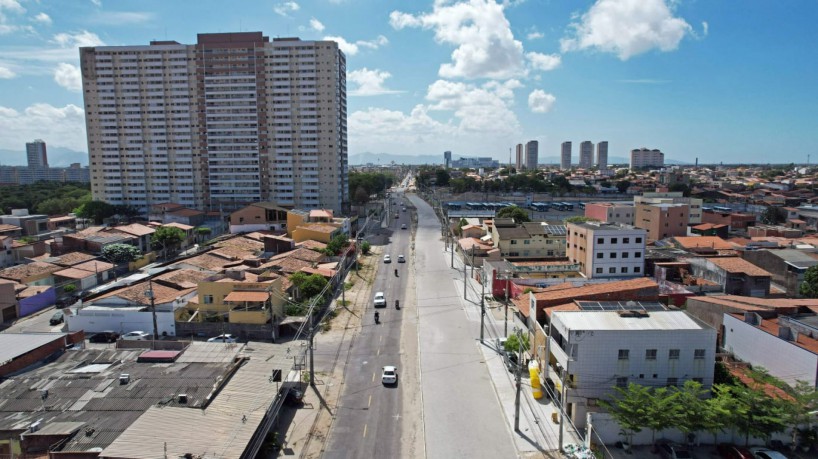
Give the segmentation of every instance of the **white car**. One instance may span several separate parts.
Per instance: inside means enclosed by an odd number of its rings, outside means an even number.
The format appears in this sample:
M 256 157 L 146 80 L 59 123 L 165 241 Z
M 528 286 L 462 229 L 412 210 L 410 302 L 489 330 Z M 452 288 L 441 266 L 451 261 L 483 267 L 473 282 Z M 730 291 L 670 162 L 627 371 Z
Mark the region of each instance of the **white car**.
M 398 379 L 397 368 L 394 366 L 384 366 L 382 374 L 382 383 L 386 385 L 387 384 L 396 384 Z
M 237 341 L 236 337 L 230 334 L 223 334 L 218 336 L 214 337 L 208 339 L 207 342 L 214 343 L 236 343 Z
M 756 459 L 787 459 L 787 457 L 779 452 L 762 447 L 754 447 L 749 449 L 750 451 Z
M 387 255 L 384 256 L 384 263 L 391 263 L 391 256 L 387 254 Z
M 405 258 L 402 254 L 398 256 L 397 261 L 399 263 L 405 263 Z
M 385 297 L 383 292 L 376 292 L 374 299 L 374 306 L 377 307 L 384 307 L 386 306 L 386 302 Z
M 121 338 L 123 340 L 136 340 L 134 341 L 143 340 L 151 340 L 151 334 L 143 331 L 132 331 L 122 335 Z

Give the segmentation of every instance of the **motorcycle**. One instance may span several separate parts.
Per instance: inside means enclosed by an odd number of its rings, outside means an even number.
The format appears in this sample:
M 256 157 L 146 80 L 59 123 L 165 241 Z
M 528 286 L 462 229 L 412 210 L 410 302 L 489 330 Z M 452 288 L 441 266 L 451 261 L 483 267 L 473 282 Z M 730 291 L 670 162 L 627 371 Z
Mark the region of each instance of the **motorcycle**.
M 400 309 L 399 300 L 396 300 L 395 303 L 395 307 L 398 311 Z
M 378 312 L 375 312 L 374 319 L 375 317 L 375 323 L 378 324 L 379 324 L 379 321 L 380 317 Z
M 398 271 L 396 268 L 394 271 L 395 276 L 398 277 Z

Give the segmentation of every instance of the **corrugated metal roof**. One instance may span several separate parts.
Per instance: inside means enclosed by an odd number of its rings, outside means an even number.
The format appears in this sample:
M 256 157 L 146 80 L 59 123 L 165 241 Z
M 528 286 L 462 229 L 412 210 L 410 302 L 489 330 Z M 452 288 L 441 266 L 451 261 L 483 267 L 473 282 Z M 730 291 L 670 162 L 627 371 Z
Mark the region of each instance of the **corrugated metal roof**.
M 2 333 L 0 336 L 0 366 L 11 360 L 34 350 L 53 341 L 60 339 L 64 339 L 66 333 Z

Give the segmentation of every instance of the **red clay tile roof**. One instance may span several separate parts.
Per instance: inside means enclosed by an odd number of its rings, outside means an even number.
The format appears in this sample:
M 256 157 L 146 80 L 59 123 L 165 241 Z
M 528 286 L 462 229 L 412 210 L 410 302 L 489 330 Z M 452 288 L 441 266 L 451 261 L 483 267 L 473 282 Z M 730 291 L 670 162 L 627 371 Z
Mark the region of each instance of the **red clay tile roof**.
M 295 245 L 298 247 L 309 249 L 326 249 L 327 244 L 318 241 L 310 240 L 306 240 Z
M 335 275 L 335 270 L 316 268 L 308 267 L 304 267 L 299 271 L 309 274 L 317 274 L 324 277 L 329 278 Z
M 49 263 L 41 262 L 36 262 L 20 265 L 0 270 L 0 277 L 20 282 L 24 279 L 37 276 L 47 275 L 64 269 L 63 267 Z
M 186 208 L 182 208 L 168 212 L 169 215 L 183 217 L 188 217 L 193 216 L 204 215 L 204 212 L 198 210 Z
M 0 224 L 0 232 L 7 232 L 22 231 L 22 228 L 18 226 L 9 224 Z
M 233 291 L 227 295 L 224 299 L 225 302 L 263 302 L 267 300 L 270 296 L 269 292 L 263 291 Z
M 139 224 L 131 224 L 127 225 L 122 225 L 114 227 L 113 229 L 121 232 L 135 236 L 143 236 L 152 234 L 156 231 L 154 229 L 148 226 Z
M 547 305 L 564 303 L 585 298 L 596 298 L 607 295 L 615 295 L 619 293 L 633 292 L 635 300 L 637 296 L 658 297 L 658 284 L 650 278 L 636 278 L 634 279 L 594 284 L 587 284 L 581 287 L 565 288 L 554 290 L 553 287 L 539 293 L 534 294 L 539 307 L 541 301 Z M 638 291 L 648 289 L 655 290 L 655 294 L 649 294 L 649 292 L 645 292 L 646 295 L 638 295 Z
M 333 214 L 332 210 L 320 209 L 313 209 L 315 210 L 310 210 L 309 215 L 310 218 L 333 218 Z
M 131 286 L 115 290 L 88 301 L 93 302 L 112 297 L 118 297 L 126 300 L 136 305 L 149 306 L 151 302 L 149 297 L 145 293 L 148 289 L 148 282 L 141 282 Z M 155 303 L 160 304 L 169 302 L 174 300 L 178 297 L 185 295 L 196 289 L 177 289 L 156 283 L 152 283 L 152 287 Z
M 193 229 L 194 227 L 192 226 L 174 222 L 166 224 L 165 224 L 161 226 L 168 227 L 174 227 L 182 230 L 183 231 L 189 231 Z
M 742 273 L 751 276 L 764 276 L 771 277 L 770 273 L 743 259 L 738 257 L 725 257 L 723 258 L 708 258 L 712 263 L 730 273 Z
M 732 362 L 724 362 L 725 366 L 729 373 L 740 381 L 746 386 L 757 386 L 758 384 L 749 374 L 750 369 L 746 366 Z M 764 392 L 770 397 L 792 400 L 792 397 L 780 388 L 768 383 L 764 383 Z
M 113 269 L 114 265 L 105 261 L 95 260 L 91 260 L 86 262 L 76 264 L 71 267 L 75 268 L 80 269 L 92 272 L 101 272 Z
M 546 315 L 550 317 L 553 312 L 558 311 L 579 311 L 580 309 L 577 304 L 572 302 L 573 303 L 568 303 L 549 307 L 545 308 Z
M 154 282 L 159 282 L 182 289 L 193 288 L 197 287 L 200 282 L 213 274 L 210 273 L 188 269 L 180 269 L 164 273 L 154 278 Z
M 712 248 L 718 250 L 728 250 L 736 248 L 733 245 L 721 238 L 716 236 L 678 236 L 672 238 L 679 246 L 685 249 L 690 249 L 698 247 L 703 247 Z

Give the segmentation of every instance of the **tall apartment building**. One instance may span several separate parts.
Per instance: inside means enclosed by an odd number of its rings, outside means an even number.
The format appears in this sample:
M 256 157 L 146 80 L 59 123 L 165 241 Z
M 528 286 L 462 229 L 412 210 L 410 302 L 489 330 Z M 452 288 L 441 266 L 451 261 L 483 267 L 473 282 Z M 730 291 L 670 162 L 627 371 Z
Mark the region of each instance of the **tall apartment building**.
M 686 236 L 689 219 L 689 205 L 678 203 L 660 203 L 640 202 L 635 205 L 636 211 L 634 222 L 635 226 L 647 230 L 649 240 L 654 241 L 675 236 Z
M 596 162 L 597 168 L 601 171 L 607 169 L 608 163 L 608 141 L 602 141 L 597 143 L 596 148 Z
M 149 45 L 82 47 L 80 51 L 93 198 L 115 204 L 131 204 L 146 212 L 152 203 L 173 202 L 192 208 L 231 211 L 252 202 L 271 201 L 283 207 L 326 208 L 345 213 L 349 204 L 347 140 L 346 63 L 336 41 L 302 41 L 297 38 L 270 39 L 259 32 L 236 33 L 198 34 L 197 44 L 187 45 L 172 41 L 152 41 Z
M 515 166 L 517 171 L 522 171 L 525 167 L 525 163 L 524 148 L 523 144 L 517 144 L 515 150 Z
M 452 160 L 452 152 L 450 151 L 445 151 L 444 154 L 444 168 L 448 170 L 451 166 Z
M 36 167 L 48 167 L 46 143 L 42 140 L 38 139 L 31 142 L 26 143 L 27 163 L 29 168 Z
M 630 169 L 636 169 L 648 167 L 664 167 L 664 153 L 657 149 L 652 150 L 645 148 L 638 149 L 631 150 L 630 163 Z
M 603 278 L 640 277 L 644 275 L 644 257 L 647 232 L 643 229 L 627 225 L 597 222 L 587 222 L 583 223 L 567 223 L 566 255 L 572 263 L 579 263 L 581 272 L 588 278 Z
M 561 156 L 560 169 L 567 170 L 571 168 L 572 143 L 570 141 L 566 141 L 561 144 Z
M 579 168 L 586 169 L 590 169 L 593 164 L 593 143 L 589 141 L 583 141 L 580 145 L 580 149 Z
M 538 170 L 538 141 L 533 140 L 526 143 L 525 150 L 525 165 L 527 169 L 532 170 Z

